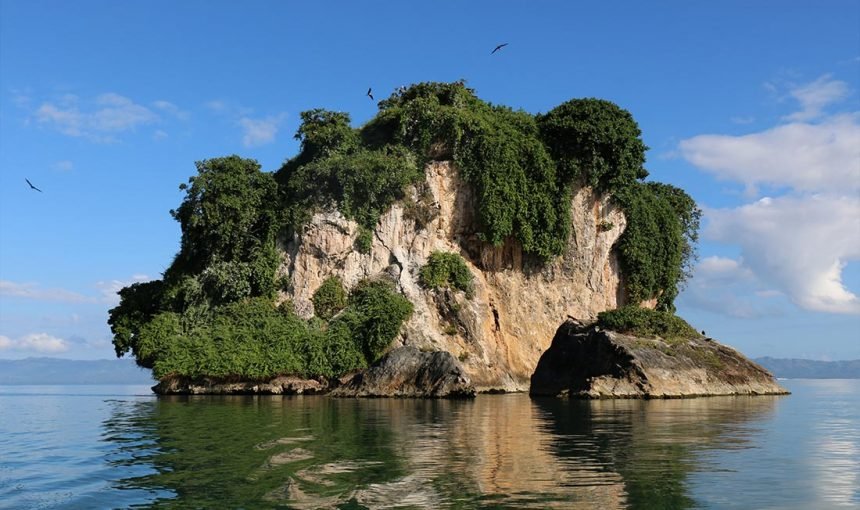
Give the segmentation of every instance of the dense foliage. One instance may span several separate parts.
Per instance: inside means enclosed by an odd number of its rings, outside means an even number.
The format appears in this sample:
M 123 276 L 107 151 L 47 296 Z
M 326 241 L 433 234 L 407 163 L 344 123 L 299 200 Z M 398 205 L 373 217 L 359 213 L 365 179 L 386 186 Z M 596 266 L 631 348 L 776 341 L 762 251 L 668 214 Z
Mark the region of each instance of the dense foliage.
M 627 214 L 627 227 L 616 245 L 630 303 L 657 297 L 660 310 L 673 310 L 672 302 L 691 267 L 701 211 L 684 191 L 665 184 L 645 183 L 645 146 L 632 115 L 612 103 L 596 99 L 574 99 L 538 116 L 481 101 L 463 82 L 418 84 L 401 90 L 379 103 L 379 114 L 360 129 L 351 127 L 349 114 L 319 109 L 303 112 L 296 136 L 302 149 L 273 174 L 262 172 L 256 161 L 231 156 L 197 162 L 197 175 L 181 186 L 186 197 L 172 214 L 183 230 L 180 249 L 161 281 L 133 285 L 120 291 L 121 303 L 109 313 L 117 356 L 131 351 L 141 365 L 155 368 L 157 374 L 262 376 L 287 371 L 306 374 L 334 374 L 371 362 L 389 345 L 412 306 L 383 282 L 362 283 L 347 297 L 340 281 L 327 280 L 314 298 L 317 317 L 308 322 L 275 307 L 278 258 L 277 237 L 299 231 L 315 210 L 335 208 L 360 225 L 354 248 L 363 254 L 370 251 L 378 218 L 396 201 L 403 200 L 406 214 L 420 229 L 436 215 L 425 190 L 406 196 L 406 188 L 423 182 L 423 165 L 430 160 L 452 159 L 475 195 L 479 239 L 497 245 L 516 239 L 538 261 L 562 255 L 571 232 L 571 193 L 584 184 L 613 196 Z M 449 286 L 471 293 L 471 273 L 456 254 L 433 254 L 419 276 L 427 287 Z
M 698 332 L 684 320 L 669 312 L 649 309 L 636 306 L 626 306 L 618 309 L 602 312 L 598 316 L 598 325 L 605 329 L 638 336 L 657 336 L 667 339 L 683 337 L 688 338 L 700 336 Z
M 473 294 L 473 276 L 462 257 L 454 253 L 437 251 L 430 254 L 426 264 L 419 270 L 419 280 L 423 286 L 434 289 L 448 287 L 463 291 L 468 295 Z
M 329 320 L 346 306 L 347 302 L 347 296 L 342 283 L 341 279 L 335 276 L 331 276 L 324 280 L 318 289 L 313 294 L 312 299 L 316 316 L 324 320 Z
M 263 379 L 279 374 L 297 374 L 305 376 L 336 376 L 352 370 L 365 367 L 379 358 L 397 334 L 403 321 L 412 313 L 412 305 L 385 281 L 366 281 L 359 284 L 350 295 L 343 312 L 328 322 L 321 320 L 303 321 L 287 306 L 276 307 L 271 298 L 259 297 L 234 302 L 217 308 L 206 319 L 189 328 L 189 322 L 178 312 L 164 311 L 154 316 L 144 324 L 133 338 L 134 353 L 139 363 L 153 368 L 153 374 L 159 378 L 172 375 L 196 378 L 204 376 L 226 378 L 237 377 Z

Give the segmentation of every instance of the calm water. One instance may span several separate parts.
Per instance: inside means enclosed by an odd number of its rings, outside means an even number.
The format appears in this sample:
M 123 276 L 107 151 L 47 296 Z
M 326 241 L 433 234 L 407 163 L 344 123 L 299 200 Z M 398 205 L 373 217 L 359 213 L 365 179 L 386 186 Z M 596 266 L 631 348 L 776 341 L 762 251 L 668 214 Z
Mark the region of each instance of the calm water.
M 146 387 L 50 386 L 0 387 L 0 508 L 407 508 L 799 508 L 860 508 L 860 380 L 826 381 L 784 381 L 793 394 L 787 397 L 721 398 L 662 401 L 594 401 L 531 400 L 527 395 L 483 395 L 472 401 L 374 400 L 341 400 L 322 397 L 222 397 L 154 398 Z

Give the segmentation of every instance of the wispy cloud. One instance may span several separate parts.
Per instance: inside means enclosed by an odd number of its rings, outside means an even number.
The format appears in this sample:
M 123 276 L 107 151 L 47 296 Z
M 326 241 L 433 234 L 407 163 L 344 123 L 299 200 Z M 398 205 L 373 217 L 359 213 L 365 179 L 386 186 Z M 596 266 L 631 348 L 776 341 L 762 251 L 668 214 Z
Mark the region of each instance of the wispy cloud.
M 92 303 L 97 301 L 94 297 L 88 296 L 75 292 L 58 288 L 43 288 L 35 283 L 19 283 L 6 280 L 0 280 L 0 296 L 14 297 L 45 301 L 56 301 L 70 303 Z
M 280 123 L 287 117 L 283 113 L 276 116 L 271 116 L 261 119 L 254 119 L 247 117 L 240 118 L 238 121 L 244 132 L 242 140 L 244 146 L 249 147 L 259 146 L 273 142 L 278 132 Z
M 123 96 L 113 93 L 107 93 L 99 96 L 92 102 L 82 105 L 79 97 L 69 94 L 60 98 L 55 102 L 44 102 L 34 113 L 34 117 L 38 123 L 68 136 L 82 137 L 99 142 L 114 142 L 119 133 L 131 131 L 140 126 L 156 122 L 160 119 L 153 111 Z
M 159 110 L 171 115 L 175 117 L 180 120 L 188 120 L 190 117 L 190 113 L 181 109 L 177 106 L 169 101 L 163 100 L 157 100 L 152 103 L 152 106 Z
M 692 279 L 687 282 L 687 286 L 680 298 L 681 302 L 693 307 L 734 317 L 749 319 L 781 314 L 781 310 L 772 304 L 750 297 L 762 293 L 772 293 L 772 290 L 760 290 L 761 284 L 752 271 L 739 260 L 725 257 L 711 256 L 702 259 L 695 269 Z
M 283 121 L 287 118 L 287 114 L 282 112 L 275 115 L 270 115 L 260 118 L 253 115 L 253 109 L 241 106 L 218 98 L 204 104 L 205 108 L 217 115 L 233 122 L 242 129 L 242 144 L 246 147 L 256 147 L 274 142 Z
M 112 305 L 118 304 L 119 300 L 117 293 L 122 288 L 135 283 L 149 281 L 150 279 L 147 275 L 137 274 L 128 279 L 122 280 L 117 279 L 98 281 L 94 286 L 98 295 L 91 296 L 60 288 L 44 288 L 36 283 L 20 283 L 7 280 L 0 280 L 0 296 L 29 299 L 40 301 L 52 301 L 68 303 L 102 303 Z
M 74 165 L 72 161 L 66 160 L 61 160 L 53 163 L 53 169 L 63 172 L 68 172 L 74 169 Z
M 118 292 L 123 288 L 130 285 L 151 280 L 147 275 L 137 274 L 126 280 L 115 280 L 117 279 L 96 282 L 96 287 L 99 291 L 100 295 L 100 301 L 113 305 L 119 304 L 119 299 Z
M 850 91 L 847 83 L 839 80 L 834 80 L 829 73 L 810 83 L 794 87 L 789 92 L 790 96 L 797 100 L 801 106 L 801 110 L 786 116 L 785 119 L 791 121 L 807 121 L 815 119 L 823 115 L 825 107 L 842 100 L 847 97 Z
M 27 351 L 35 353 L 55 353 L 64 352 L 69 349 L 68 343 L 63 339 L 44 333 L 33 333 L 14 339 L 0 335 L 0 351 L 5 350 Z

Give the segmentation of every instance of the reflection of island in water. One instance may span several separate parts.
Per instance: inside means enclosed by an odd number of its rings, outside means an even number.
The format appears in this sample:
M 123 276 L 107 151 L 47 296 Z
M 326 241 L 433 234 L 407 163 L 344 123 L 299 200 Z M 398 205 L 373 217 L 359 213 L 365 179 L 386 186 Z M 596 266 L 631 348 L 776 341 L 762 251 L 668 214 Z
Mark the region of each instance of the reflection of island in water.
M 147 495 L 152 507 L 357 508 L 522 507 L 543 508 L 683 508 L 693 506 L 686 483 L 689 473 L 704 467 L 703 452 L 747 447 L 753 424 L 773 411 L 777 397 L 728 397 L 659 401 L 623 400 L 599 401 L 531 400 L 525 395 L 481 396 L 472 401 L 392 399 L 363 400 L 316 397 L 165 397 L 130 408 L 118 408 L 104 425 L 104 437 L 118 451 L 109 461 L 131 474 L 117 485 Z

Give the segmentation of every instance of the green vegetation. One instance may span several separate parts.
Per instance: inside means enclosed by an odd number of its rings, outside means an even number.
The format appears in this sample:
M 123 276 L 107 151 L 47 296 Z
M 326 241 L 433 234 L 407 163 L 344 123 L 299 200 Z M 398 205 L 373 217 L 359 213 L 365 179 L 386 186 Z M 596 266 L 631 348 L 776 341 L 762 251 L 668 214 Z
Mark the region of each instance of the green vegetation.
M 156 377 L 172 376 L 264 379 L 279 374 L 297 374 L 305 376 L 336 376 L 352 370 L 365 367 L 380 357 L 399 331 L 401 324 L 412 312 L 412 305 L 386 282 L 364 281 L 354 289 L 342 313 L 328 322 L 321 320 L 302 321 L 288 306 L 276 307 L 270 298 L 258 297 L 235 302 L 216 308 L 203 320 L 190 321 L 181 314 L 165 310 L 146 321 L 134 337 L 132 348 L 139 364 L 151 367 Z
M 574 99 L 537 116 L 482 101 L 462 82 L 416 84 L 381 101 L 379 114 L 361 128 L 351 127 L 349 114 L 318 109 L 303 112 L 296 138 L 302 143 L 299 153 L 274 173 L 262 172 L 256 161 L 230 156 L 197 162 L 197 174 L 180 187 L 186 196 L 172 215 L 181 224 L 181 248 L 160 281 L 132 285 L 120 291 L 121 303 L 109 313 L 117 356 L 131 352 L 141 365 L 155 368 L 157 376 L 167 374 L 263 377 L 286 371 L 312 375 L 336 374 L 371 362 L 388 346 L 411 311 L 411 304 L 379 281 L 362 284 L 346 298 L 341 283 L 327 281 L 314 298 L 318 316 L 309 322 L 299 320 L 291 310 L 274 307 L 277 291 L 290 285 L 275 275 L 280 261 L 276 239 L 299 231 L 316 210 L 334 208 L 360 225 L 354 247 L 363 254 L 370 251 L 378 218 L 396 201 L 404 202 L 405 213 L 420 229 L 438 214 L 428 190 L 422 188 L 424 164 L 431 160 L 453 159 L 464 181 L 474 189 L 479 239 L 497 246 L 514 239 L 538 262 L 562 255 L 571 232 L 571 193 L 584 184 L 612 195 L 627 215 L 627 227 L 616 245 L 631 303 L 657 296 L 660 310 L 672 311 L 675 296 L 691 268 L 701 211 L 683 190 L 664 184 L 645 182 L 645 145 L 630 113 L 609 102 L 596 99 Z M 429 287 L 448 286 L 471 293 L 472 277 L 462 259 L 454 254 L 433 254 L 421 273 L 422 283 Z M 418 185 L 417 194 L 405 193 L 409 185 Z M 610 230 L 615 226 L 605 222 L 599 229 Z
M 669 312 L 649 309 L 636 306 L 626 306 L 618 309 L 602 312 L 598 316 L 598 325 L 602 328 L 626 334 L 638 336 L 657 336 L 667 339 L 699 337 L 699 333 L 684 320 Z
M 347 296 L 340 278 L 333 276 L 326 279 L 314 293 L 312 299 L 316 316 L 324 320 L 329 320 L 346 306 L 347 302 Z
M 465 261 L 459 254 L 437 251 L 430 254 L 427 263 L 419 270 L 419 281 L 425 287 L 434 289 L 448 287 L 463 291 L 469 296 L 474 292 L 473 283 L 473 276 L 466 265 Z

